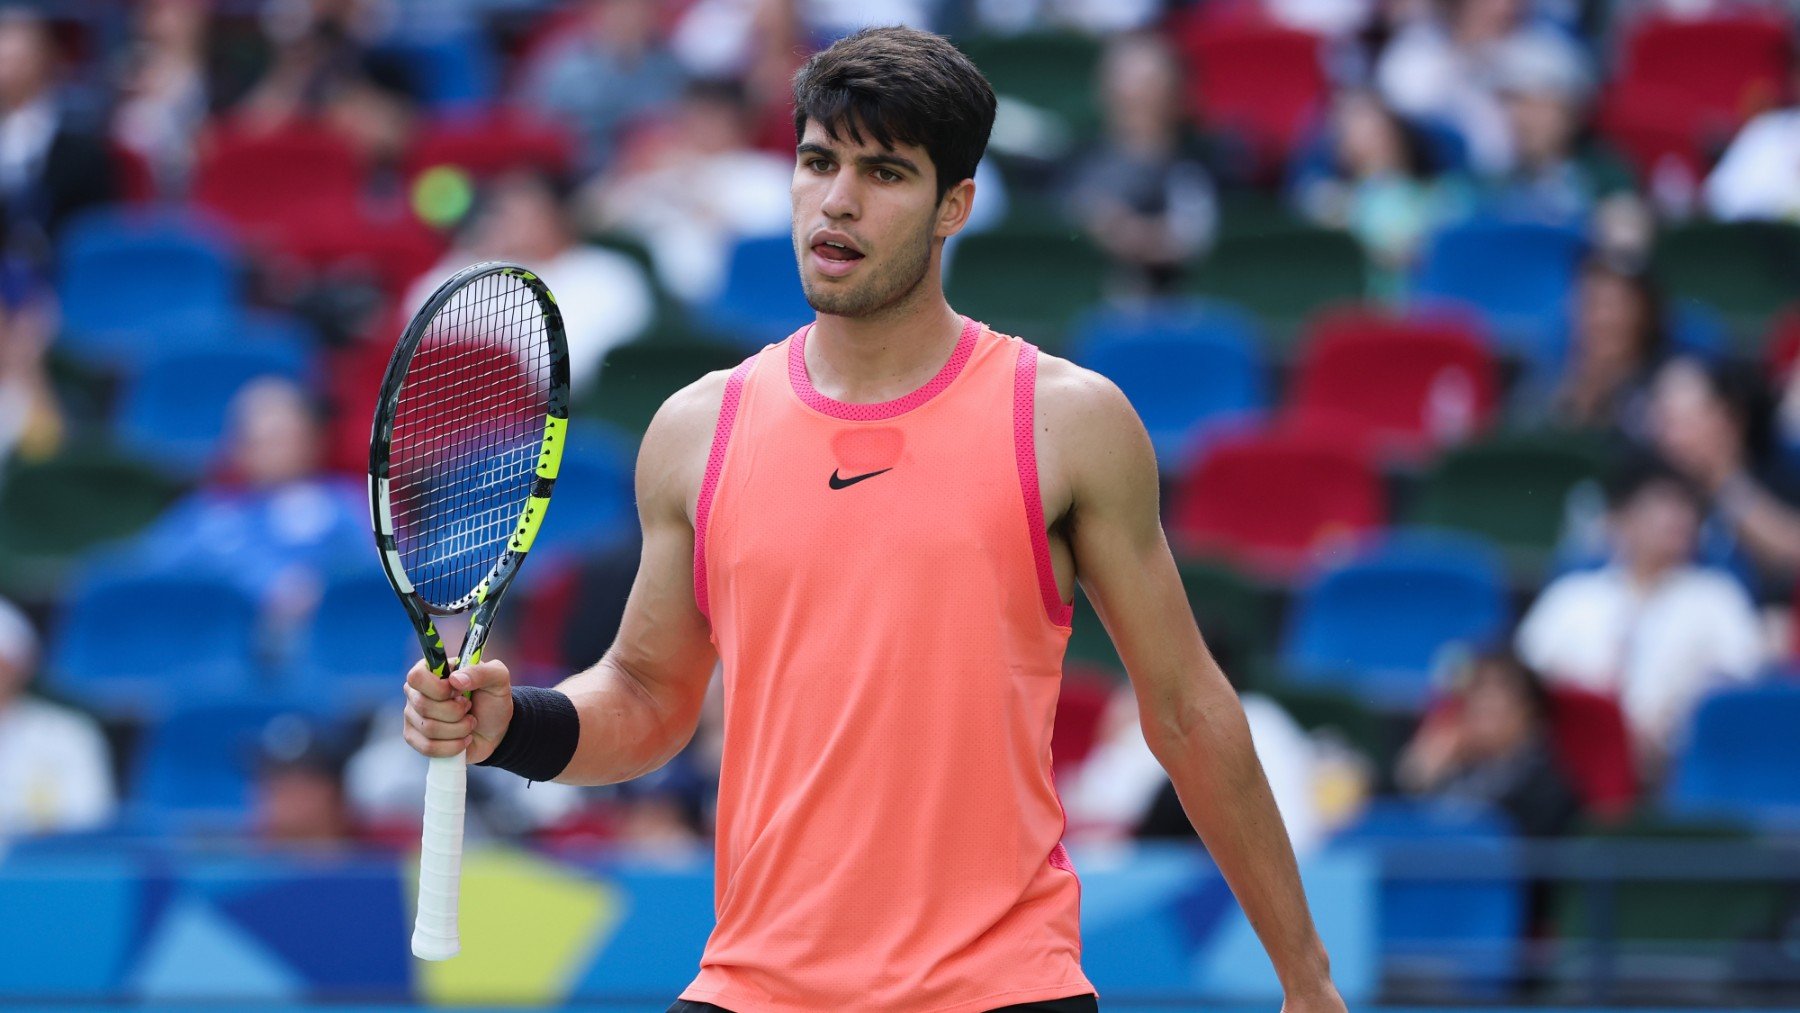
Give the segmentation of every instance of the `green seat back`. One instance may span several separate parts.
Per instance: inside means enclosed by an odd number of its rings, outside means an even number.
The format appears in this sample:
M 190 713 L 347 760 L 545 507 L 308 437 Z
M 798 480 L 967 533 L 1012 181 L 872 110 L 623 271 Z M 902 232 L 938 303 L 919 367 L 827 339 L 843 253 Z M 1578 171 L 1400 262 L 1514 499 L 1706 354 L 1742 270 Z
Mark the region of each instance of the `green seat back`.
M 1076 236 L 1032 236 L 1015 233 L 973 234 L 961 242 L 951 260 L 947 285 L 948 301 L 960 312 L 983 321 L 1001 332 L 1017 335 L 1053 352 L 1064 347 L 1064 336 L 1072 320 L 1101 299 L 1107 265 L 1100 251 Z
M 659 407 L 670 395 L 710 371 L 733 368 L 749 355 L 745 350 L 722 344 L 668 340 L 645 340 L 617 346 L 607 353 L 598 383 L 577 396 L 570 409 L 573 417 L 608 422 L 636 435 L 644 432 Z
M 1514 556 L 1543 557 L 1555 547 L 1563 526 L 1567 496 L 1576 484 L 1600 477 L 1606 457 L 1597 438 L 1578 433 L 1535 433 L 1531 434 L 1503 434 L 1447 451 L 1424 477 L 1410 520 L 1419 525 L 1459 529 L 1482 535 Z

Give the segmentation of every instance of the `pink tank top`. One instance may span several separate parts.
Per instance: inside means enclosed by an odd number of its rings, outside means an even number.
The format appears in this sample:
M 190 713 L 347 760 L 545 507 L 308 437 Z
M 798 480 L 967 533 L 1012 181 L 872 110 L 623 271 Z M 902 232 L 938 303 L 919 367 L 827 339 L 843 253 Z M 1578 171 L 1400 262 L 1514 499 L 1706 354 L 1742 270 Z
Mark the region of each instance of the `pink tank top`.
M 741 1011 L 977 1011 L 1094 991 L 1079 967 L 1079 884 L 1060 840 L 1065 821 L 1051 775 L 1050 741 L 1070 614 L 1055 585 L 1039 493 L 1032 425 L 1037 348 L 969 320 L 939 375 L 904 398 L 877 404 L 839 403 L 813 389 L 804 365 L 805 328 L 737 367 L 728 383 L 696 513 L 695 588 L 724 665 L 725 721 L 718 817 L 714 929 L 695 980 L 681 997 Z

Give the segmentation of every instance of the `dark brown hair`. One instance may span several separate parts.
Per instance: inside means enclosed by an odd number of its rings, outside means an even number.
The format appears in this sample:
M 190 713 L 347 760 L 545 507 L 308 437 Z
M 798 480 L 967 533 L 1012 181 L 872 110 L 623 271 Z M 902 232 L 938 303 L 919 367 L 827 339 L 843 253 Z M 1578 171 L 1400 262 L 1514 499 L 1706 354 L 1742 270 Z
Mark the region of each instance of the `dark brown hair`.
M 988 81 L 965 55 L 942 36 L 904 27 L 868 28 L 846 37 L 810 58 L 794 77 L 795 130 L 797 140 L 803 136 L 808 120 L 816 121 L 834 141 L 842 130 L 853 143 L 862 143 L 864 131 L 877 144 L 890 149 L 899 143 L 923 146 L 933 162 L 939 199 L 959 181 L 972 177 L 986 147 L 995 117 L 996 98 Z

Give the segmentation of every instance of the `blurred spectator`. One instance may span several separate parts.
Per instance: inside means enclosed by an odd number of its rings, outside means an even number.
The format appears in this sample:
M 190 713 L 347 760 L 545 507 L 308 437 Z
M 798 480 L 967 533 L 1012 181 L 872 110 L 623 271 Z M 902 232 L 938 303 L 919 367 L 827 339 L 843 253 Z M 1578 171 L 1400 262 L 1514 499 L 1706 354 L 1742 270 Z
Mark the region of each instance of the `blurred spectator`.
M 1015 34 L 1027 31 L 1054 28 L 1073 29 L 1095 35 L 1107 35 L 1150 27 L 1166 5 L 1158 0 L 975 0 L 972 5 L 976 19 L 985 30 L 1003 34 Z
M 1179 64 L 1165 41 L 1152 34 L 1133 34 L 1112 39 L 1101 58 L 1098 73 L 1106 136 L 1076 169 L 1072 209 L 1091 239 L 1111 256 L 1127 289 L 1138 295 L 1161 293 L 1173 287 L 1183 265 L 1209 248 L 1217 221 L 1213 184 L 1205 168 L 1185 142 Z
M 673 103 L 681 91 L 684 72 L 659 37 L 657 9 L 653 0 L 577 0 L 580 16 L 572 32 L 543 49 L 524 67 L 516 101 L 530 110 L 569 125 L 581 139 L 583 166 L 591 172 L 607 168 L 624 132 L 634 121 Z
M 1376 81 L 1384 98 L 1401 116 L 1428 121 L 1453 129 L 1464 141 L 1473 168 L 1484 174 L 1506 172 L 1514 162 L 1514 146 L 1507 115 L 1496 89 L 1497 67 L 1508 44 L 1548 35 L 1553 39 L 1537 45 L 1567 44 L 1549 28 L 1525 25 L 1526 0 L 1435 0 L 1431 16 L 1408 24 L 1389 42 L 1376 67 Z
M 1329 167 L 1322 171 L 1303 169 L 1295 191 L 1302 212 L 1321 225 L 1347 229 L 1364 245 L 1380 272 L 1375 289 L 1394 299 L 1402 293 L 1408 271 L 1425 239 L 1446 221 L 1460 214 L 1467 201 L 1466 188 L 1454 179 L 1434 179 L 1424 138 L 1369 90 L 1351 89 L 1341 92 L 1333 103 L 1329 131 Z
M 141 156 L 150 167 L 159 191 L 171 195 L 183 193 L 194 159 L 194 143 L 210 111 L 207 52 L 210 9 L 208 0 L 146 0 L 135 11 L 132 45 L 124 57 L 120 83 L 121 99 L 114 115 L 113 134 L 118 143 Z
M 1397 761 L 1396 781 L 1409 794 L 1492 804 L 1508 815 L 1521 835 L 1546 836 L 1567 832 L 1579 811 L 1579 802 L 1570 784 L 1554 761 L 1550 739 L 1550 702 L 1545 687 L 1534 673 L 1508 652 L 1481 654 L 1462 666 L 1448 699 L 1432 709 Z
M 599 231 L 621 231 L 647 244 L 663 287 L 689 303 L 702 302 L 719 291 L 733 246 L 740 238 L 788 235 L 791 213 L 790 188 L 794 168 L 792 156 L 775 156 L 749 146 L 748 111 L 742 90 L 729 82 L 700 82 L 689 85 L 670 119 L 645 135 L 609 174 L 589 186 L 582 196 L 590 226 Z
M 0 464 L 15 454 L 32 460 L 50 455 L 61 442 L 66 426 L 46 369 L 45 354 L 54 334 L 52 316 L 46 301 L 21 291 L 15 300 L 0 291 Z
M 100 728 L 84 714 L 23 694 L 38 662 L 38 638 L 26 617 L 10 603 L 0 598 L 0 839 L 21 834 L 85 830 L 103 826 L 113 818 L 116 805 L 109 748 Z
M 580 391 L 595 383 L 606 351 L 643 333 L 650 324 L 655 308 L 651 289 L 638 264 L 621 253 L 580 243 L 573 230 L 566 186 L 548 174 L 531 171 L 517 171 L 497 178 L 485 188 L 481 204 L 456 246 L 438 266 L 417 279 L 403 304 L 419 307 L 442 281 L 471 262 L 495 259 L 516 261 L 538 273 L 556 296 L 566 329 L 572 389 Z
M 368 47 L 377 29 L 369 0 L 274 0 L 262 7 L 263 28 L 273 50 L 272 60 L 262 76 L 233 111 L 240 120 L 264 127 L 276 127 L 297 118 L 317 117 L 342 89 L 368 74 Z
M 306 392 L 288 380 L 266 376 L 245 386 L 232 402 L 221 477 L 164 513 L 130 550 L 131 561 L 147 568 L 212 573 L 238 581 L 262 603 L 274 643 L 289 642 L 281 633 L 313 612 L 329 572 L 354 568 L 366 569 L 370 561 L 367 495 L 362 483 L 320 471 L 322 413 Z
M 354 843 L 358 835 L 352 815 L 347 805 L 342 782 L 342 756 L 325 729 L 295 713 L 277 717 L 266 726 L 257 745 L 256 772 L 253 790 L 253 825 L 256 838 L 267 845 L 312 848 L 340 847 Z
M 51 236 L 72 213 L 113 198 L 115 187 L 111 163 L 102 140 L 75 123 L 57 94 L 54 81 L 58 58 L 48 27 L 40 17 L 19 6 L 0 7 L 0 201 L 7 223 L 8 253 L 36 266 L 48 262 Z
M 1196 838 L 1167 777 L 1143 736 L 1135 694 L 1129 685 L 1121 685 L 1107 708 L 1095 746 L 1060 793 L 1074 837 L 1102 840 L 1131 836 Z M 1241 698 L 1254 747 L 1297 856 L 1304 858 L 1321 844 L 1327 831 L 1317 807 L 1315 786 L 1317 766 L 1313 741 L 1275 701 L 1258 693 L 1242 693 Z
M 1526 394 L 1520 409 L 1529 422 L 1567 428 L 1618 432 L 1635 441 L 1647 438 L 1649 389 L 1667 351 L 1668 339 L 1662 296 L 1652 279 L 1642 271 L 1601 257 L 1587 261 L 1579 276 L 1573 310 L 1569 358 L 1552 391 Z
M 1724 220 L 1758 219 L 1790 222 L 1800 218 L 1800 138 L 1800 105 L 1760 113 L 1742 128 L 1704 184 L 1704 202 L 1712 217 Z M 1800 64 L 1795 65 L 1794 98 L 1800 101 Z
M 1617 696 L 1633 734 L 1642 768 L 1652 777 L 1674 747 L 1696 702 L 1712 687 L 1753 678 L 1764 656 L 1755 611 L 1742 586 L 1727 572 L 1692 564 L 1703 508 L 1700 493 L 1688 480 L 1658 460 L 1635 461 L 1614 476 L 1608 493 L 1613 559 L 1602 569 L 1567 574 L 1553 581 L 1531 608 L 1518 629 L 1517 650 L 1524 661 L 1550 679 Z
M 1708 367 L 1688 358 L 1670 362 L 1656 378 L 1650 410 L 1650 435 L 1659 451 L 1712 498 L 1717 515 L 1729 528 L 1737 543 L 1784 591 L 1800 568 L 1800 511 L 1781 494 L 1793 494 L 1768 482 L 1768 432 L 1756 381 L 1729 366 Z
M 1630 193 L 1633 182 L 1628 166 L 1583 134 L 1594 86 L 1587 58 L 1573 41 L 1553 30 L 1518 32 L 1495 48 L 1494 83 L 1503 103 L 1512 149 L 1512 165 L 1489 181 L 1485 200 L 1491 212 L 1504 217 L 1583 227 L 1600 200 Z

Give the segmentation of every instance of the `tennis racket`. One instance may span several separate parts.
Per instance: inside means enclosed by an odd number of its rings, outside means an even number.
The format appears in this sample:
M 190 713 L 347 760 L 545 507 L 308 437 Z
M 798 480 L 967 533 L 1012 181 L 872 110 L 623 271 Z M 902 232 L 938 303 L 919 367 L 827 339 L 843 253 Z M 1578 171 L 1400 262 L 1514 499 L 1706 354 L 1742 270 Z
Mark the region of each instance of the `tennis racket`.
M 566 438 L 569 377 L 564 326 L 553 296 L 537 275 L 513 263 L 484 262 L 463 269 L 434 291 L 400 336 L 383 380 L 372 430 L 369 473 L 373 527 L 383 569 L 410 618 L 431 671 L 444 679 L 459 665 L 447 652 L 433 618 L 472 613 L 458 654 L 464 667 L 478 663 L 501 597 L 521 567 L 546 513 Z M 446 960 L 460 950 L 457 920 L 466 782 L 465 755 L 429 760 L 413 953 L 424 960 Z

